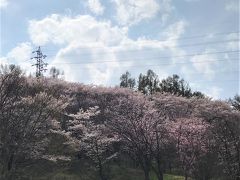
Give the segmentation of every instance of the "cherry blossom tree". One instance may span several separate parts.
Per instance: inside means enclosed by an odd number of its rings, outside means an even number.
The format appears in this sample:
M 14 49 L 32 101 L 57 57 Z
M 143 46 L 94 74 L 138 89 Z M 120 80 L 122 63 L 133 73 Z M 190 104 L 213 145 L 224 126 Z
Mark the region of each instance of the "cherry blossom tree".
M 68 127 L 66 131 L 55 131 L 55 133 L 60 134 L 68 138 L 67 143 L 72 145 L 76 151 L 80 151 L 84 153 L 87 157 L 91 159 L 98 172 L 98 174 L 101 180 L 107 180 L 107 175 L 105 170 L 106 164 L 118 155 L 113 148 L 113 144 L 117 142 L 118 140 L 117 136 L 106 128 L 105 124 L 94 121 L 93 117 L 97 116 L 100 112 L 96 106 L 88 109 L 89 110 L 83 111 L 82 109 L 76 114 L 69 114 L 69 118 L 70 117 L 74 118 L 68 122 Z
M 218 163 L 219 165 L 224 167 L 224 174 L 233 179 L 239 179 L 240 175 L 240 113 L 236 110 L 231 107 L 227 102 L 219 101 L 206 101 L 201 103 L 197 110 L 198 112 L 198 116 L 202 118 L 210 124 L 210 130 L 211 138 L 214 143 L 214 147 L 215 151 L 218 155 L 219 162 Z
M 178 157 L 185 172 L 186 177 L 190 175 L 190 173 L 194 168 L 193 164 L 197 161 L 197 157 L 195 152 L 197 147 L 196 143 L 201 137 L 205 137 L 203 133 L 207 130 L 202 127 L 207 127 L 207 123 L 204 124 L 204 126 L 199 126 L 204 123 L 201 119 L 196 117 L 195 112 L 195 108 L 197 108 L 200 101 L 204 101 L 197 98 L 191 98 L 179 97 L 165 93 L 164 94 L 157 93 L 150 98 L 154 101 L 154 105 L 159 115 L 158 122 L 159 127 L 157 126 L 159 134 L 156 134 L 156 138 L 155 142 L 157 147 L 156 152 L 158 152 L 156 159 L 159 168 L 158 172 L 165 170 L 159 166 L 169 163 L 170 167 L 173 160 Z M 200 144 L 205 142 L 203 138 L 202 141 L 197 144 Z M 192 134 L 192 136 L 188 137 L 187 133 L 188 134 Z M 200 146 L 199 149 L 200 149 L 204 146 Z M 164 160 L 167 159 L 168 163 Z M 175 145 L 178 144 L 178 146 Z M 188 150 L 188 152 L 185 151 Z
M 117 100 L 119 104 L 109 108 L 110 118 L 107 124 L 108 128 L 117 134 L 119 138 L 123 145 L 124 151 L 129 154 L 129 156 L 137 160 L 141 167 L 144 172 L 145 180 L 150 180 L 149 174 L 151 169 L 151 165 L 153 158 L 153 154 L 152 152 L 154 140 L 154 132 L 153 130 L 156 124 L 154 120 L 156 119 L 157 114 L 153 106 L 152 102 L 148 101 L 147 98 L 142 95 L 138 94 L 127 98 L 121 98 Z
M 11 179 L 13 176 L 19 162 L 30 158 L 41 158 L 48 143 L 48 134 L 50 133 L 50 129 L 54 127 L 56 117 L 66 107 L 66 103 L 60 99 L 57 99 L 50 95 L 44 92 L 38 92 L 30 96 L 25 93 L 25 87 L 30 85 L 27 82 L 20 69 L 12 66 L 1 71 L 0 78 L 0 157 L 1 179 Z
M 208 124 L 201 120 L 193 117 L 189 119 L 184 118 L 173 121 L 169 124 L 170 126 L 170 132 L 175 140 L 176 144 L 176 147 L 180 163 L 184 171 L 185 175 L 185 180 L 187 180 L 190 174 L 194 168 L 196 161 L 198 161 L 205 152 L 207 152 L 206 144 L 207 138 L 206 133 L 208 126 Z
M 154 140 L 152 148 L 152 152 L 155 163 L 154 163 L 152 163 L 152 170 L 154 171 L 158 178 L 158 180 L 163 180 L 163 174 L 167 163 L 170 167 L 171 166 L 170 162 L 174 157 L 174 153 L 173 144 L 169 135 L 168 130 L 168 125 L 169 125 L 168 121 L 158 114 L 159 117 L 155 118 L 156 124 L 153 128 L 154 136 Z M 155 166 L 154 164 L 155 164 L 157 165 Z

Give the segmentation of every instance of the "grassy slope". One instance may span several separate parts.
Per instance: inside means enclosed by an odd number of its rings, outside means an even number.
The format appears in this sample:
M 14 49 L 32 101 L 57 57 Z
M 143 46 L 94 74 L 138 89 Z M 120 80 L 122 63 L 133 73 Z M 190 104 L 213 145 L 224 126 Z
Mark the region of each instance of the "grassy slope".
M 74 160 L 69 163 L 65 163 L 61 162 L 55 163 L 49 161 L 44 160 L 35 162 L 28 166 L 24 165 L 23 168 L 24 169 L 23 173 L 26 178 L 21 177 L 19 180 L 99 180 L 96 175 L 96 173 L 89 164 L 86 160 L 78 160 L 74 161 Z M 114 180 L 144 180 L 144 175 L 142 171 L 138 169 L 128 168 L 124 166 L 112 165 L 109 171 L 109 179 Z M 65 155 L 71 155 L 71 150 L 66 147 L 62 146 L 64 140 L 58 137 L 52 136 L 53 140 L 48 150 L 49 153 L 60 155 L 64 154 Z M 164 180 L 183 180 L 184 178 L 180 176 L 177 176 L 165 174 L 164 176 Z M 151 173 L 151 180 L 157 180 L 157 178 Z
M 41 165 L 36 165 L 34 168 L 28 169 L 28 175 L 25 173 L 26 176 L 30 176 L 33 178 L 27 178 L 25 179 L 21 178 L 21 180 L 98 180 L 98 178 L 96 178 L 96 174 L 89 168 L 86 165 L 84 169 L 83 169 L 74 165 L 69 169 L 64 169 L 60 167 L 51 168 L 52 165 L 46 163 L 41 163 Z M 109 176 L 111 180 L 144 180 L 142 171 L 138 169 L 126 168 L 121 168 L 118 166 L 112 166 L 111 168 L 111 172 Z M 164 176 L 164 180 L 184 180 L 184 178 L 185 177 L 166 174 Z M 151 180 L 157 180 L 157 179 L 152 173 L 151 178 Z

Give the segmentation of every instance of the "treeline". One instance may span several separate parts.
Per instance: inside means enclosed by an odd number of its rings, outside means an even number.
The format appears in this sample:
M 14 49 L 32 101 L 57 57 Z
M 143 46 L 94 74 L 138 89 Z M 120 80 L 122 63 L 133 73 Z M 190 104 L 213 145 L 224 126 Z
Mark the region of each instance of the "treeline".
M 204 94 L 198 91 L 192 91 L 192 90 L 189 85 L 185 80 L 180 78 L 179 76 L 175 74 L 164 79 L 160 81 L 157 74 L 152 70 L 150 68 L 145 75 L 141 73 L 138 78 L 137 82 L 136 79 L 131 77 L 131 75 L 128 71 L 120 76 L 120 87 L 122 87 L 134 89 L 139 91 L 147 95 L 151 95 L 157 92 L 173 94 L 173 95 L 185 97 L 189 98 L 192 97 L 196 97 L 203 98 Z
M 110 173 L 112 165 L 129 166 L 142 169 L 145 180 L 150 180 L 150 173 L 154 173 L 159 180 L 163 180 L 163 173 L 177 173 L 183 175 L 187 179 L 211 180 L 209 179 L 239 180 L 240 176 L 240 100 L 239 95 L 229 101 L 214 101 L 208 98 L 188 97 L 162 90 L 152 93 L 151 88 L 147 88 L 147 95 L 124 88 L 108 88 L 84 85 L 76 83 L 70 83 L 54 78 L 47 78 L 37 79 L 24 76 L 20 69 L 14 66 L 1 68 L 0 75 L 0 165 L 1 179 L 5 180 L 12 179 L 27 179 L 24 168 L 39 160 L 53 161 L 57 164 L 67 162 L 65 166 L 71 168 L 70 163 L 79 161 L 79 168 L 86 166 L 85 162 L 95 170 L 95 179 L 107 180 L 111 179 Z

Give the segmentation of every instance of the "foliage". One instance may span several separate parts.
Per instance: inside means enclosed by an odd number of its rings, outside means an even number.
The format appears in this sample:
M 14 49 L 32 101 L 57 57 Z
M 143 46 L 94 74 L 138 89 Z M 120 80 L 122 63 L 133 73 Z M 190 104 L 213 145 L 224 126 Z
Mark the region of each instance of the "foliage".
M 3 179 L 10 179 L 18 163 L 25 160 L 38 158 L 44 153 L 44 150 L 48 143 L 47 135 L 50 133 L 50 129 L 55 127 L 55 117 L 65 108 L 66 104 L 65 102 L 50 95 L 44 92 L 38 92 L 31 96 L 25 93 L 25 88 L 28 84 L 20 69 L 15 67 L 10 66 L 9 69 L 3 70 L 0 79 L 0 128 L 0 166 Z
M 229 101 L 233 107 L 235 109 L 239 111 L 240 111 L 240 96 L 239 95 L 235 95 L 234 98 L 229 100 Z
M 138 91 L 139 91 L 145 94 L 153 94 L 153 93 L 158 91 L 159 89 L 159 82 L 157 74 L 152 71 L 153 70 L 148 70 L 146 75 L 140 74 L 138 80 Z
M 121 83 L 120 81 L 120 87 L 131 88 L 131 89 L 134 88 L 136 83 L 134 78 L 131 78 L 131 75 L 127 70 L 126 73 L 121 75 L 120 79 Z
M 53 78 L 57 78 L 61 75 L 64 75 L 64 71 L 62 71 L 53 66 L 54 67 L 51 67 L 49 74 L 51 75 L 49 76 Z
M 193 97 L 204 98 L 205 96 L 204 94 L 198 91 L 196 91 L 192 92 L 192 91 L 188 84 L 184 79 L 180 79 L 179 75 L 174 74 L 170 76 L 165 79 L 159 80 L 157 74 L 151 70 L 149 69 L 146 74 L 147 75 L 140 74 L 138 78 L 137 90 L 143 93 L 144 94 L 151 95 L 157 92 L 173 94 L 172 95 L 187 97 L 188 98 Z M 135 87 L 135 79 L 131 78 L 130 79 L 130 74 L 128 71 L 120 77 L 121 82 L 120 83 L 120 87 L 131 88 Z
M 38 79 L 25 76 L 17 66 L 1 67 L 0 74 L 0 161 L 1 179 L 27 179 L 34 173 L 39 175 L 47 169 L 51 172 L 43 178 L 73 178 L 110 180 L 111 179 L 154 179 L 161 180 L 167 178 L 166 174 L 174 173 L 185 176 L 184 179 L 239 179 L 240 169 L 240 142 L 240 113 L 237 109 L 239 100 L 238 95 L 230 101 L 217 101 L 206 98 L 200 98 L 202 93 L 192 92 L 185 81 L 176 76 L 170 77 L 160 83 L 156 74 L 152 71 L 148 71 L 146 75 L 141 75 L 139 91 L 135 92 L 127 88 L 109 88 L 94 86 L 89 86 L 77 83 L 71 83 L 55 78 L 44 78 Z M 126 73 L 126 77 L 122 77 L 125 83 L 129 83 L 130 74 Z M 35 162 L 43 162 L 45 166 L 40 164 Z

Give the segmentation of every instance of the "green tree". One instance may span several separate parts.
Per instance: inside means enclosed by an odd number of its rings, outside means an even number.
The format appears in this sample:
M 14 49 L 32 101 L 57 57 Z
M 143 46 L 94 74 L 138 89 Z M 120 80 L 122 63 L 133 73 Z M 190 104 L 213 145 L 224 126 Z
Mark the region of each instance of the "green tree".
M 127 70 L 126 73 L 122 74 L 120 78 L 120 87 L 129 88 L 133 89 L 134 88 L 136 83 L 135 84 L 135 79 L 130 77 L 132 76 L 131 75 Z
M 181 78 L 177 75 L 175 74 L 172 76 L 170 76 L 165 79 L 162 80 L 160 84 L 160 91 L 163 92 L 167 92 L 176 95 L 181 96 L 188 97 L 192 96 L 191 88 L 189 87 L 188 83 L 185 82 L 184 79 L 179 79 Z
M 64 71 L 62 71 L 56 68 L 57 67 L 52 67 L 50 70 L 50 76 L 53 78 L 58 78 L 60 74 L 61 75 L 64 75 Z
M 234 98 L 229 100 L 229 101 L 233 108 L 239 111 L 240 111 L 240 96 L 239 95 L 235 95 Z
M 180 79 L 180 77 L 178 75 L 174 74 L 173 75 L 168 77 L 165 79 L 163 79 L 159 85 L 160 87 L 159 91 L 161 92 L 165 92 L 173 94 L 179 96 L 188 97 L 196 97 L 203 98 L 204 96 L 204 94 L 198 91 L 192 92 L 192 91 L 189 85 L 184 79 Z
M 139 75 L 138 86 L 138 91 L 139 91 L 145 94 L 153 94 L 155 92 L 159 91 L 159 85 L 158 87 L 159 81 L 157 74 L 154 71 L 150 70 L 148 70 L 146 75 L 141 74 Z

